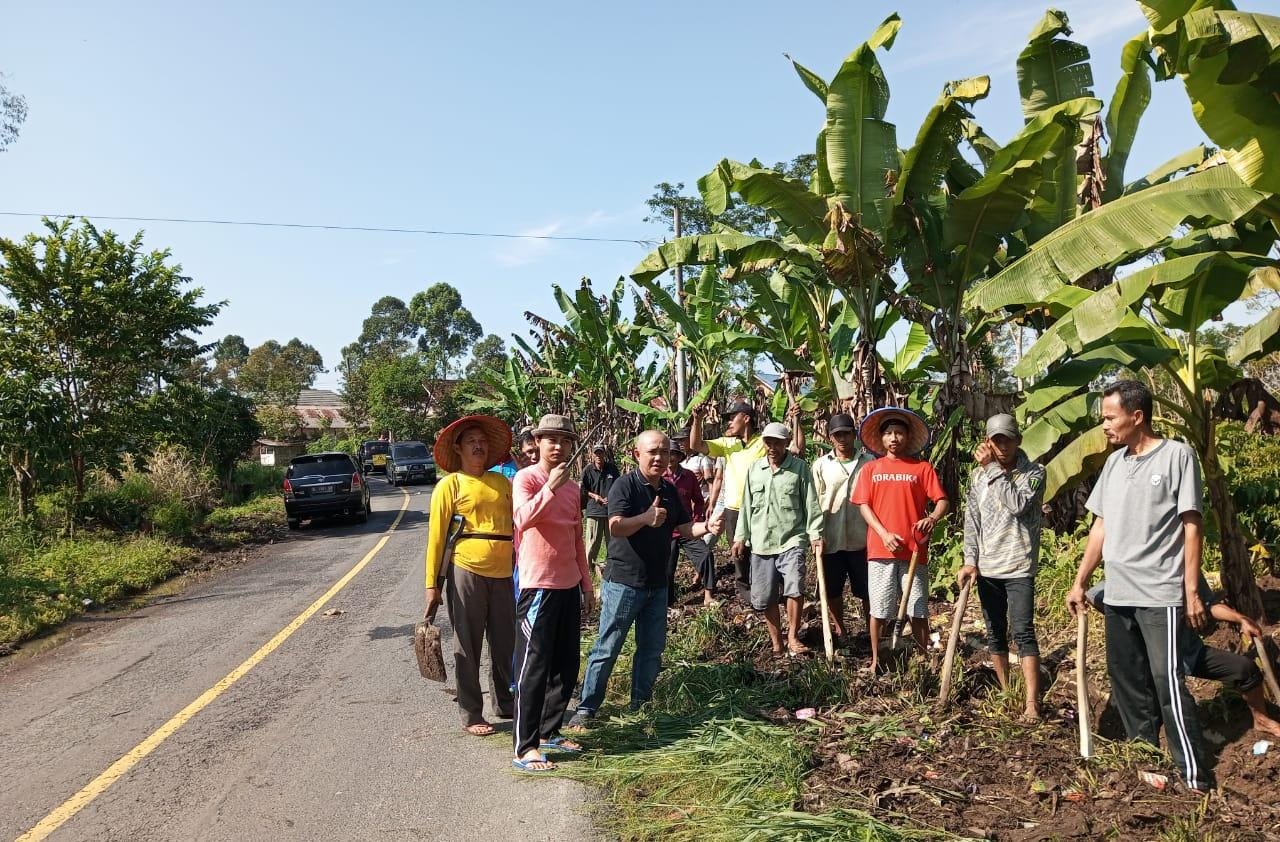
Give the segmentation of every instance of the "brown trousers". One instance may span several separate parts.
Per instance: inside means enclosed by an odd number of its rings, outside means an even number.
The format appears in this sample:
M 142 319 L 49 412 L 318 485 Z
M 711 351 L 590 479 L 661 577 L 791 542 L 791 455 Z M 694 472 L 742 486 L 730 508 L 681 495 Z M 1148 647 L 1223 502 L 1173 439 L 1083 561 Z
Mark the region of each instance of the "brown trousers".
M 515 603 L 512 577 L 495 578 L 478 575 L 455 564 L 451 567 L 446 595 L 446 603 L 455 640 L 454 671 L 458 702 L 465 727 L 484 722 L 484 705 L 479 676 L 483 641 L 487 635 L 490 657 L 490 694 L 496 713 L 505 719 L 513 713 L 513 695 L 511 690 L 515 629 Z

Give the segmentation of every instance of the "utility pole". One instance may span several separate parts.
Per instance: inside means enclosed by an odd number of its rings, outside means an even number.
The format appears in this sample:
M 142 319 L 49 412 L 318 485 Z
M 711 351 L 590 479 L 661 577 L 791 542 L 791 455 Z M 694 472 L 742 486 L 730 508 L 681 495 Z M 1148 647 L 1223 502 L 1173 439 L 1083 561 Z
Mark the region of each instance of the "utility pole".
M 675 359 L 677 394 L 677 410 L 684 413 L 686 406 L 687 385 L 686 381 L 685 358 L 683 347 L 683 338 L 677 326 Z M 675 275 L 675 300 L 680 307 L 684 307 L 683 290 L 683 269 L 682 264 L 677 264 L 674 271 Z M 681 217 L 679 207 L 677 204 L 674 208 L 674 233 L 677 240 L 681 235 Z

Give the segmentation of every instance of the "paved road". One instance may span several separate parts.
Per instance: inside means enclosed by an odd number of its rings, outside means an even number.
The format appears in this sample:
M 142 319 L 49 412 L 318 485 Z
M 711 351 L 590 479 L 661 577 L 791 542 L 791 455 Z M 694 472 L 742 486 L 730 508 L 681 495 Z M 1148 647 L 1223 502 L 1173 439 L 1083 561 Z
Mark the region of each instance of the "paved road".
M 587 815 L 589 791 L 563 780 L 522 778 L 509 771 L 510 743 L 464 735 L 452 696 L 418 676 L 411 648 L 412 625 L 420 615 L 428 491 L 411 488 L 408 511 L 381 551 L 324 607 L 342 610 L 339 616 L 316 615 L 49 837 L 56 840 L 438 839 L 596 839 Z M 375 480 L 374 516 L 366 526 L 325 526 L 255 552 L 247 563 L 136 611 L 103 618 L 93 631 L 35 658 L 0 663 L 0 838 L 13 839 L 31 828 L 248 658 L 329 589 L 377 544 L 404 500 L 403 493 Z

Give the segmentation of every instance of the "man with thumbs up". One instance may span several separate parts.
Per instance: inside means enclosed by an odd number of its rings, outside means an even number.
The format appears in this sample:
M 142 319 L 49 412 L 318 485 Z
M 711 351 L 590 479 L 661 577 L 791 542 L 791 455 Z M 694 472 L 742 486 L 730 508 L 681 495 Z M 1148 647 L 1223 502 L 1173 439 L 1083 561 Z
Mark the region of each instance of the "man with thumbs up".
M 721 523 L 718 515 L 706 522 L 693 523 L 674 485 L 663 477 L 671 457 L 670 438 L 658 431 L 649 429 L 636 438 L 634 453 L 638 468 L 615 481 L 608 494 L 608 557 L 600 590 L 599 634 L 588 659 L 580 703 L 569 728 L 585 728 L 604 701 L 608 680 L 633 623 L 636 629 L 636 644 L 632 670 L 631 705 L 634 710 L 651 697 L 666 640 L 667 566 L 673 529 L 682 539 L 720 533 Z

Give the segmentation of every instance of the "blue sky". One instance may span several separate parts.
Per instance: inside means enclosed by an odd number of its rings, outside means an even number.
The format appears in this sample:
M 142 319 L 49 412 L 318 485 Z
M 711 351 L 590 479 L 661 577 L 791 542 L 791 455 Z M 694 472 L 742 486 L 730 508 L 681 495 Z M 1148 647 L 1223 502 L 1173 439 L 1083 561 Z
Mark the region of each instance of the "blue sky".
M 0 210 L 249 220 L 654 239 L 665 231 L 644 223 L 645 201 L 658 181 L 693 183 L 723 156 L 772 162 L 811 150 L 823 113 L 782 56 L 785 52 L 826 78 L 889 12 L 900 11 L 905 25 L 885 64 L 900 145 L 907 146 L 946 81 L 981 74 L 992 76 L 993 92 L 975 111 L 988 133 L 1005 140 L 1021 125 L 1013 60 L 1045 6 L 1014 2 L 678 3 L 301 3 L 111 4 L 52 1 L 9 5 L 0 34 L 0 67 L 11 90 L 25 95 L 31 112 L 19 141 L 0 157 Z M 125 234 L 145 227 L 149 247 L 167 247 L 211 299 L 230 302 L 205 336 L 241 333 L 250 345 L 297 336 L 317 347 L 331 369 L 377 298 L 390 294 L 406 299 L 438 280 L 454 284 L 487 333 L 524 332 L 523 310 L 555 316 L 550 284 L 574 285 L 585 274 L 603 287 L 635 266 L 646 250 L 635 244 L 532 241 L 157 223 L 101 222 Z M 1116 83 L 1120 46 L 1145 26 L 1136 4 L 1123 0 L 1061 0 L 1080 39 L 1091 47 L 1097 95 L 1107 101 Z M 1159 83 L 1128 167 L 1131 179 L 1203 139 L 1180 83 Z M 36 229 L 38 219 L 0 216 L 0 235 L 14 237 Z M 1254 0 L 1251 8 L 1276 10 L 1277 0 Z M 337 386 L 330 372 L 317 385 Z

